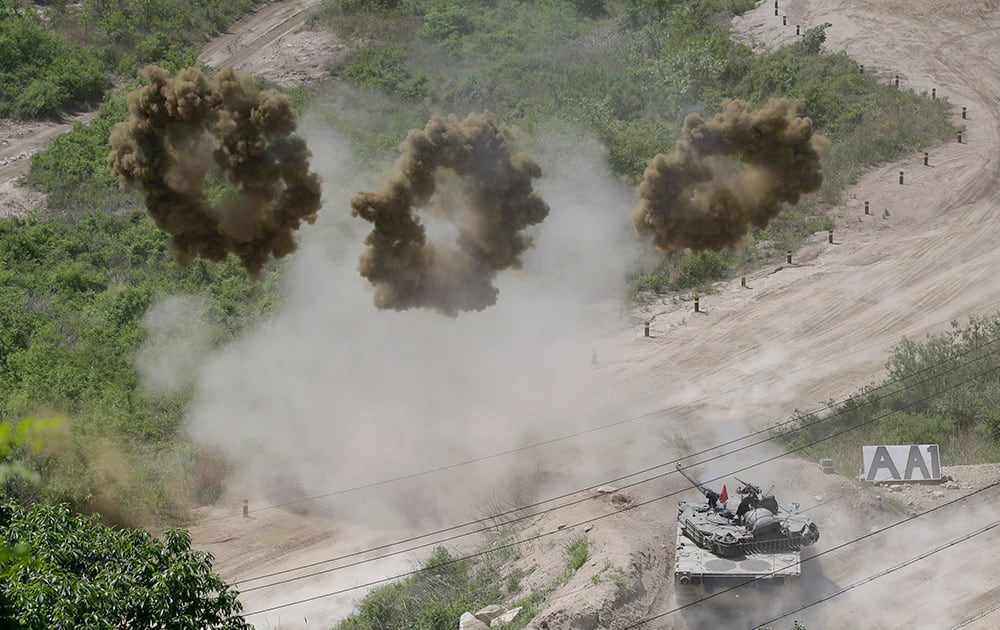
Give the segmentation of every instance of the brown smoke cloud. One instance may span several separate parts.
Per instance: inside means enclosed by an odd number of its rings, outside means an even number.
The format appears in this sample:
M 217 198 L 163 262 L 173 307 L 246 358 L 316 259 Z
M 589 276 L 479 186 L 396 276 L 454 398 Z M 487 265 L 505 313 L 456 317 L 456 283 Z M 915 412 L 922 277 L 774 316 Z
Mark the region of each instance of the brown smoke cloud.
M 490 113 L 468 115 L 465 119 L 435 117 L 421 130 L 411 130 L 401 146 L 402 154 L 396 165 L 398 171 L 376 192 L 359 191 L 351 199 L 352 213 L 374 224 L 358 266 L 361 274 L 375 286 L 375 304 L 382 309 L 431 308 L 453 317 L 460 311 L 478 311 L 495 304 L 499 291 L 492 285 L 497 271 L 520 267 L 522 254 L 532 245 L 532 239 L 521 231 L 544 220 L 550 208 L 532 188 L 531 180 L 542 175 L 538 163 L 524 155 L 510 156 L 511 130 L 496 123 Z M 437 216 L 454 224 L 459 232 L 454 247 L 441 247 L 429 241 L 416 209 L 425 208 L 438 186 L 437 176 L 442 169 L 451 170 L 461 178 L 464 208 L 445 202 L 434 209 Z
M 811 119 L 795 117 L 788 100 L 772 100 L 761 110 L 753 111 L 746 102 L 735 100 L 726 103 L 723 111 L 706 121 L 699 114 L 691 114 L 685 120 L 680 138 L 673 153 L 657 155 L 648 165 L 639 188 L 641 202 L 632 214 L 634 224 L 640 236 L 651 236 L 659 249 L 719 250 L 737 245 L 751 227 L 762 228 L 780 212 L 783 203 L 796 204 L 801 194 L 818 190 L 822 182 L 820 159 L 829 142 L 813 132 Z
M 179 264 L 188 264 L 198 256 L 217 262 L 234 253 L 251 275 L 256 276 L 270 257 L 281 258 L 297 248 L 292 233 L 305 221 L 312 223 L 320 206 L 320 181 L 309 169 L 309 152 L 304 141 L 294 134 L 296 121 L 286 96 L 271 90 L 257 92 L 251 76 L 226 68 L 209 79 L 196 68 L 183 69 L 173 78 L 162 68 L 150 67 L 143 72 L 150 83 L 128 94 L 130 118 L 115 127 L 109 139 L 113 148 L 108 161 L 124 186 L 138 184 L 144 191 L 146 204 L 158 227 L 170 233 Z M 235 191 L 214 205 L 207 199 L 203 181 L 210 170 L 224 174 Z

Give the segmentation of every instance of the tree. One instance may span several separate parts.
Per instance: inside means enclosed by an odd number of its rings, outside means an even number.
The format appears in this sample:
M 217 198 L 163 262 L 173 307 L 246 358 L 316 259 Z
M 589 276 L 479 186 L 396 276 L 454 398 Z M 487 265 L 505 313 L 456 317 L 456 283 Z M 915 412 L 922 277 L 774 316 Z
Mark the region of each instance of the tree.
M 27 553 L 0 555 L 0 627 L 31 629 L 68 628 L 151 630 L 155 628 L 247 630 L 252 627 L 241 617 L 242 606 L 235 591 L 211 570 L 212 555 L 190 549 L 190 535 L 184 530 L 169 530 L 159 540 L 142 530 L 112 528 L 101 524 L 96 516 L 75 515 L 66 505 L 37 504 L 29 507 L 13 502 L 0 507 L 0 548 L 19 549 Z

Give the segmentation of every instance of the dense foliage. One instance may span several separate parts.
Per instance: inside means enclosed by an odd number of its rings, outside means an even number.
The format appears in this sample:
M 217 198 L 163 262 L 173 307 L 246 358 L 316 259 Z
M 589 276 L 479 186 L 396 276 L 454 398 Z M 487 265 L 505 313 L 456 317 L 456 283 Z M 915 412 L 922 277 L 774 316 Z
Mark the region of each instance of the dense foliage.
M 147 64 L 152 63 L 171 68 L 191 64 L 194 60 L 196 46 L 224 29 L 238 18 L 251 10 L 261 0 L 159 0 L 153 3 L 146 0 L 84 0 L 81 14 L 67 10 L 67 2 L 57 3 L 55 21 L 60 28 L 76 30 L 109 68 L 128 77 L 134 76 L 137 70 Z
M 156 2 L 141 0 L 85 0 L 82 4 L 61 0 L 43 3 L 41 8 L 16 0 L 0 0 L 0 116 L 24 119 L 55 116 L 63 112 L 81 109 L 100 100 L 102 92 L 115 75 L 132 78 L 140 68 L 149 63 L 174 68 L 195 63 L 195 47 L 253 8 L 260 0 L 163 0 Z
M 60 112 L 78 107 L 87 102 L 98 100 L 107 82 L 102 72 L 102 65 L 95 55 L 43 28 L 33 10 L 24 8 L 12 0 L 0 0 L 0 116 L 24 119 L 55 115 Z
M 832 457 L 839 462 L 855 461 L 862 445 L 939 443 L 943 464 L 995 462 L 1000 458 L 1000 318 L 973 318 L 965 328 L 956 326 L 950 333 L 928 337 L 922 344 L 906 338 L 895 348 L 887 364 L 888 374 L 882 382 L 868 387 L 824 414 L 798 413 L 793 424 L 780 431 L 783 441 L 795 448 L 802 448 L 801 456 L 808 459 Z
M 362 599 L 355 612 L 335 626 L 335 630 L 379 630 L 385 628 L 419 628 L 423 630 L 448 630 L 454 627 L 457 619 L 466 611 L 475 611 L 487 605 L 507 603 L 509 608 L 522 607 L 521 613 L 503 628 L 517 630 L 525 627 L 537 613 L 540 603 L 553 591 L 566 583 L 591 555 L 587 536 L 576 536 L 564 546 L 566 568 L 549 583 L 528 591 L 521 585 L 526 573 L 520 568 L 510 569 L 510 561 L 519 558 L 519 548 L 510 538 L 495 532 L 498 536 L 489 551 L 481 552 L 473 557 L 454 557 L 443 547 L 437 547 L 419 570 L 404 579 L 374 589 Z M 620 570 L 609 570 L 606 579 L 615 579 Z
M 168 252 L 167 238 L 142 211 L 120 216 L 93 211 L 72 222 L 33 220 L 0 220 L 0 421 L 14 421 L 41 408 L 59 409 L 72 417 L 73 435 L 61 448 L 37 456 L 47 480 L 42 492 L 87 507 L 105 509 L 126 502 L 132 507 L 152 511 L 171 510 L 176 498 L 166 486 L 182 463 L 197 464 L 199 457 L 190 448 L 175 442 L 187 394 L 164 397 L 142 395 L 134 358 L 144 335 L 143 316 L 157 298 L 173 294 L 204 294 L 220 342 L 260 316 L 274 300 L 274 273 L 266 273 L 260 282 L 249 282 L 236 261 L 213 265 L 201 261 L 179 269 Z M 107 471 L 120 468 L 123 473 L 109 477 Z M 98 465 L 113 459 L 117 466 Z
M 29 507 L 11 501 L 0 507 L 0 548 L 17 549 L 18 553 L 0 556 L 0 627 L 27 629 L 118 628 L 143 629 L 170 628 L 195 630 L 210 629 L 240 630 L 252 627 L 243 620 L 237 594 L 211 570 L 211 554 L 191 550 L 188 533 L 170 529 L 158 540 L 142 530 L 116 529 L 100 524 L 95 517 L 76 516 L 67 506 L 39 504 Z
M 33 156 L 28 180 L 30 184 L 49 194 L 49 205 L 67 216 L 78 216 L 90 210 L 117 211 L 127 205 L 135 207 L 139 199 L 138 194 L 120 191 L 108 165 L 107 157 L 110 151 L 109 136 L 115 124 L 128 117 L 125 95 L 108 92 L 95 117 L 87 124 L 77 123 L 72 130 L 54 138 L 48 149 Z

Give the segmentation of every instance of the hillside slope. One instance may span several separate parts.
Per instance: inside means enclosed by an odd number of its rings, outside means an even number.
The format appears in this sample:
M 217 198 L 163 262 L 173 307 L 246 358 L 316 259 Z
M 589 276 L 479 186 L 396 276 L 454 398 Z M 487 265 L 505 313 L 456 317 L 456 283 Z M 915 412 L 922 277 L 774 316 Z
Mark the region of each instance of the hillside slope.
M 594 373 L 605 384 L 597 399 L 616 399 L 623 414 L 667 410 L 576 441 L 568 447 L 538 449 L 541 471 L 576 479 L 606 479 L 749 433 L 784 419 L 796 408 L 812 410 L 827 400 L 845 396 L 880 375 L 889 349 L 903 336 L 919 338 L 974 314 L 992 314 L 1000 307 L 999 250 L 994 246 L 1000 223 L 1000 81 L 995 60 L 1000 57 L 1000 11 L 993 2 L 936 3 L 931 0 L 873 3 L 845 0 L 783 1 L 786 27 L 768 2 L 733 22 L 738 35 L 767 46 L 793 40 L 797 24 L 805 28 L 829 22 L 827 48 L 845 50 L 887 83 L 899 74 L 901 89 L 930 90 L 954 104 L 957 122 L 966 125 L 962 140 L 929 147 L 929 166 L 922 165 L 922 154 L 873 170 L 847 191 L 845 203 L 834 209 L 835 245 L 819 233 L 787 264 L 752 275 L 743 289 L 738 281 L 720 284 L 695 313 L 691 299 L 669 299 L 634 312 L 614 333 L 593 341 Z M 795 616 L 813 629 L 846 627 L 863 618 L 866 626 L 948 627 L 987 609 L 998 585 L 994 571 L 1000 537 L 993 530 Z M 626 598 L 612 581 L 595 581 L 585 572 L 554 594 L 538 621 L 551 620 L 549 627 L 567 627 L 585 605 L 604 612 L 579 623 L 622 628 L 647 616 L 668 613 L 674 498 L 605 518 L 591 530 L 595 551 L 590 572 L 636 564 L 641 584 Z M 926 517 L 889 535 L 820 558 L 810 590 L 818 599 L 998 519 L 1000 504 L 995 490 L 982 493 L 972 505 Z M 218 518 L 192 528 L 195 540 L 219 555 L 222 574 L 236 580 L 315 562 L 335 555 L 323 534 L 306 542 L 298 536 L 308 517 L 276 509 L 260 521 Z M 779 497 L 823 505 L 814 515 L 823 532 L 817 553 L 902 518 L 873 493 L 858 490 L 850 480 L 822 476 L 811 463 L 783 461 L 741 475 L 761 483 L 777 482 Z M 400 571 L 400 561 L 388 567 L 292 582 L 242 596 L 248 611 L 318 596 L 316 600 L 250 618 L 261 627 L 325 623 L 342 615 L 354 594 L 320 597 L 341 587 Z M 595 499 L 533 525 L 542 529 L 595 520 L 609 507 Z M 758 447 L 705 466 L 704 476 L 722 475 L 778 453 Z M 339 549 L 363 549 L 375 539 L 392 539 L 388 531 L 360 534 L 343 525 Z M 672 476 L 632 491 L 637 503 L 684 488 Z M 425 491 L 444 495 L 463 480 L 462 468 L 425 480 Z M 535 546 L 525 557 L 554 568 L 563 562 L 560 543 Z M 652 628 L 699 627 L 699 617 L 670 614 L 646 625 Z M 254 562 L 240 556 L 249 540 L 259 541 L 268 552 Z M 238 502 L 212 514 L 238 514 Z M 651 321 L 651 337 L 642 336 L 642 321 Z M 869 200 L 873 215 L 864 215 L 863 200 Z M 991 627 L 988 618 L 967 627 Z M 344 523 L 351 515 L 340 514 L 332 523 Z

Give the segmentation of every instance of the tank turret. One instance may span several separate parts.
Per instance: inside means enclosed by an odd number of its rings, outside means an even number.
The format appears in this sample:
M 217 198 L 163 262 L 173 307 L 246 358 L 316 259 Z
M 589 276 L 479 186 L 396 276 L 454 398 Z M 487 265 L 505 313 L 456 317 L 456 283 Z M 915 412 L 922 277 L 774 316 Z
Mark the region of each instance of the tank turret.
M 819 530 L 815 523 L 798 511 L 798 504 L 780 505 L 770 490 L 763 493 L 760 487 L 736 478 L 740 485 L 736 491 L 741 498 L 735 513 L 728 508 L 726 498 L 697 482 L 677 463 L 677 470 L 707 498 L 705 503 L 678 502 L 678 524 L 685 536 L 701 547 L 723 557 L 739 556 L 765 548 L 769 550 L 795 550 L 815 543 L 819 537 Z

